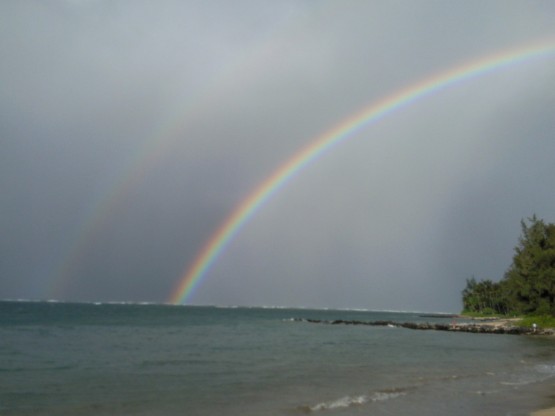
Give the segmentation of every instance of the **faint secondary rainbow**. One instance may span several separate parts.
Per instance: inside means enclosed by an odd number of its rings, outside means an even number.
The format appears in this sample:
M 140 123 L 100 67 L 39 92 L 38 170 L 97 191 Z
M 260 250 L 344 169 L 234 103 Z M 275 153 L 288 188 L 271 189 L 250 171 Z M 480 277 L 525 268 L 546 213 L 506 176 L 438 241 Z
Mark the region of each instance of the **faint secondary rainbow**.
M 453 85 L 501 69 L 536 58 L 555 56 L 555 39 L 549 41 L 503 52 L 474 61 L 436 75 L 400 90 L 364 108 L 355 114 L 343 120 L 296 153 L 265 180 L 244 200 L 233 211 L 210 238 L 181 278 L 168 300 L 172 303 L 186 303 L 210 268 L 228 245 L 253 215 L 277 192 L 302 170 L 332 148 L 352 136 L 358 131 L 390 114 L 434 93 Z
M 177 141 L 181 140 L 190 120 L 195 120 L 200 115 L 209 113 L 211 108 L 228 86 L 235 85 L 238 74 L 246 75 L 251 80 L 264 73 L 269 61 L 268 54 L 273 54 L 288 43 L 284 41 L 284 36 L 295 31 L 305 25 L 307 16 L 317 13 L 332 13 L 340 6 L 340 2 L 322 3 L 312 6 L 309 13 L 292 13 L 277 17 L 271 24 L 261 28 L 247 45 L 216 68 L 206 73 L 204 82 L 196 82 L 194 88 L 188 87 L 186 97 L 183 102 L 179 101 L 175 107 L 171 108 L 157 126 L 142 137 L 137 137 L 137 142 L 143 141 L 120 167 L 120 171 L 113 182 L 93 200 L 72 235 L 67 237 L 67 250 L 62 250 L 64 254 L 52 269 L 50 278 L 43 279 L 43 287 L 38 290 L 43 291 L 48 299 L 63 299 L 66 286 L 78 273 L 78 268 L 85 258 L 96 237 L 107 224 L 113 212 L 131 190 L 135 189 L 162 161 Z M 178 91 L 181 86 L 175 86 Z

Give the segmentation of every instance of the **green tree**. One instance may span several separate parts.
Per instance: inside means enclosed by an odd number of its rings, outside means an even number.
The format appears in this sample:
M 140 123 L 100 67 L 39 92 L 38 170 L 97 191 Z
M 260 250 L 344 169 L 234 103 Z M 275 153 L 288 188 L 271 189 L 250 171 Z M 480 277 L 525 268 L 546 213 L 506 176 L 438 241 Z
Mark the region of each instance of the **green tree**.
M 534 216 L 527 222 L 521 221 L 522 233 L 515 251 L 512 264 L 505 275 L 505 279 L 516 308 L 518 312 L 526 314 L 530 313 L 555 315 L 555 224 L 548 224 Z
M 534 216 L 525 221 L 521 221 L 522 232 L 515 250 L 512 263 L 501 281 L 496 283 L 489 280 L 477 281 L 474 277 L 467 279 L 465 288 L 462 293 L 464 311 L 481 313 L 520 314 L 551 315 L 555 317 L 555 224 L 548 224 Z
M 503 293 L 503 289 L 500 283 L 496 283 L 490 280 L 483 280 L 478 283 L 474 277 L 473 277 L 466 281 L 467 283 L 465 288 L 462 293 L 463 295 L 463 305 L 464 311 L 480 313 L 501 313 L 506 314 L 506 302 Z
M 466 280 L 466 285 L 465 290 L 464 288 L 462 292 L 463 304 L 463 310 L 466 312 L 477 312 L 477 298 L 475 293 L 477 282 L 474 276 L 471 278 Z

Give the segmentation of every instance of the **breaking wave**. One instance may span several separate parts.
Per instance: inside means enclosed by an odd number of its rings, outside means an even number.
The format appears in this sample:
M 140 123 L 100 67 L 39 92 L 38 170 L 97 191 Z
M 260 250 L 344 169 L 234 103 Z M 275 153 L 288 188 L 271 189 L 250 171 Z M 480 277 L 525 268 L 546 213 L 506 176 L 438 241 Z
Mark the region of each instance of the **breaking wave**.
M 306 413 L 318 412 L 352 407 L 357 406 L 361 406 L 370 403 L 384 401 L 396 398 L 408 394 L 404 391 L 400 390 L 392 390 L 390 391 L 379 391 L 368 395 L 350 396 L 345 396 L 332 401 L 323 402 L 310 406 L 300 406 L 298 409 Z

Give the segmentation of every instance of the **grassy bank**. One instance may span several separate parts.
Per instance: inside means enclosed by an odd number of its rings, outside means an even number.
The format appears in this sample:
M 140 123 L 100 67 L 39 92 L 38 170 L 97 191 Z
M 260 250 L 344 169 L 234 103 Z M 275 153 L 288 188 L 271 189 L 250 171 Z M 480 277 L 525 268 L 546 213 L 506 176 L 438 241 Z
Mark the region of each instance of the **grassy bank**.
M 534 323 L 540 328 L 555 328 L 555 317 L 551 316 L 528 316 L 524 317 L 516 323 L 518 326 L 527 327 L 531 327 Z

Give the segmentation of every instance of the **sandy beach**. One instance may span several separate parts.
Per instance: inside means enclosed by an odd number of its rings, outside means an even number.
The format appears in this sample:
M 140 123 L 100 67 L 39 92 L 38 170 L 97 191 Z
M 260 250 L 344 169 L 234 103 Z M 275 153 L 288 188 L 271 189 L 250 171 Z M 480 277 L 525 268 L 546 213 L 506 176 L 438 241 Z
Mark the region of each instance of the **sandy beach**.
M 531 416 L 555 416 L 555 407 L 547 409 L 545 409 L 536 411 L 531 413 Z
M 552 378 L 544 384 L 545 389 L 542 397 L 547 400 L 547 401 L 536 410 L 530 413 L 530 416 L 555 416 L 555 382 Z M 551 406 L 553 407 L 546 407 Z
M 480 319 L 474 318 L 474 320 L 479 321 L 481 325 L 495 326 L 493 327 L 508 326 L 513 325 L 521 319 L 519 318 L 504 318 L 486 319 L 482 320 Z

